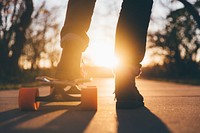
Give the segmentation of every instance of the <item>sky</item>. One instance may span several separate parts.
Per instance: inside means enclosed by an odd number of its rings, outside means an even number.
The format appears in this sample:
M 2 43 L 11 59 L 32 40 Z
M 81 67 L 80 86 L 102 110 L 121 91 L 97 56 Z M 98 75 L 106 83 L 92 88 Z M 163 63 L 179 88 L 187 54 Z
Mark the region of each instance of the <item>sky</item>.
M 116 60 L 114 56 L 115 31 L 118 18 L 122 1 L 123 0 L 97 0 L 94 11 L 90 28 L 88 32 L 88 35 L 90 38 L 89 46 L 84 53 L 83 56 L 85 59 L 88 64 L 93 65 L 108 67 L 112 67 Z M 47 4 L 48 7 L 57 6 L 61 9 L 59 13 L 58 18 L 61 28 L 64 22 L 65 14 L 68 1 L 69 0 L 46 0 Z M 154 4 L 152 10 L 152 18 L 159 18 L 159 17 L 164 19 L 169 12 L 170 11 L 166 9 L 161 6 L 160 1 L 164 1 L 165 2 L 167 0 L 154 0 Z M 154 31 L 158 30 L 160 28 L 164 27 L 165 23 L 161 22 L 156 22 L 156 24 L 155 24 L 151 21 L 150 23 L 149 30 Z M 149 57 L 152 53 L 152 51 L 147 49 L 145 57 L 142 63 L 143 63 L 144 67 L 154 61 Z M 180 2 L 175 2 L 177 3 L 167 4 L 173 9 L 179 8 L 183 6 Z M 34 0 L 35 4 L 35 5 L 40 4 L 40 3 L 45 0 Z M 159 57 L 157 57 L 153 60 L 158 62 L 162 59 Z M 195 0 L 190 0 L 190 2 L 194 1 Z M 109 6 L 112 5 L 114 6 Z M 59 43 L 58 46 L 59 48 Z

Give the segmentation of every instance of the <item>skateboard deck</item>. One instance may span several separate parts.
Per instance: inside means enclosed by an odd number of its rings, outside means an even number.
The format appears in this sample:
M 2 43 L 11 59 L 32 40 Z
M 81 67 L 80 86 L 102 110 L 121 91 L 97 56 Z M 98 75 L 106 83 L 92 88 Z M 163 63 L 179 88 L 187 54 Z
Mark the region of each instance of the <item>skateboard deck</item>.
M 36 77 L 36 81 L 40 81 L 41 83 L 45 85 L 58 86 L 58 85 L 65 86 L 74 86 L 82 84 L 87 82 L 91 82 L 92 80 L 92 78 L 86 78 L 88 79 L 82 78 L 76 79 L 71 81 L 65 80 L 61 80 L 53 78 L 51 78 L 46 76 L 42 76 L 40 77 Z
M 81 85 L 87 82 L 91 82 L 92 78 L 85 79 L 85 78 L 76 79 L 71 81 L 65 80 L 61 80 L 45 76 L 40 76 L 42 77 L 36 77 L 36 81 L 39 81 L 40 85 L 46 85 L 50 86 L 50 94 L 46 96 L 40 96 L 39 93 L 39 89 L 38 87 L 24 88 L 20 88 L 19 91 L 19 95 L 18 99 L 19 107 L 22 110 L 38 110 L 39 108 L 40 102 L 66 102 L 81 101 L 81 105 L 84 110 L 97 110 L 97 88 L 94 86 L 89 86 L 82 88 L 78 86 Z M 67 87 L 70 89 L 65 89 Z

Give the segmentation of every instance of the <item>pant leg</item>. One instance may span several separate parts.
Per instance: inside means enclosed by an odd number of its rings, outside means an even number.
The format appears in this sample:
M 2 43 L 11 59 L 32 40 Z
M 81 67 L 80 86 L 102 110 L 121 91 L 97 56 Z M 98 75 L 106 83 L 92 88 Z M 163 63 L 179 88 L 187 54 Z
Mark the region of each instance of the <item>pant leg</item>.
M 63 39 L 64 40 L 70 39 L 69 40 L 75 39 L 80 41 L 80 47 L 82 47 L 83 51 L 85 50 L 88 44 L 89 40 L 89 39 L 86 33 L 88 31 L 91 21 L 91 19 L 93 12 L 96 0 L 69 0 L 64 25 L 61 31 L 61 47 L 63 47 L 63 45 L 67 45 L 67 43 L 62 43 Z
M 143 58 L 145 53 L 146 41 L 147 31 L 150 19 L 152 4 L 153 4 L 153 0 L 124 0 L 122 4 L 122 8 L 120 14 L 120 15 L 117 26 L 116 35 L 116 43 L 115 50 L 116 54 L 120 59 L 121 64 L 129 65 L 134 66 L 141 66 L 139 65 Z
M 115 70 L 115 95 L 117 100 L 116 107 L 118 109 L 132 109 L 144 106 L 143 99 L 143 97 L 139 92 L 136 86 L 135 81 L 135 77 L 139 75 L 141 66 L 140 63 L 141 62 L 143 58 L 145 53 L 146 41 L 147 31 L 149 23 L 151 11 L 153 0 L 123 0 L 122 7 L 120 14 L 120 15 L 117 26 L 116 35 L 116 39 L 115 52 L 119 59 L 120 59 L 120 63 L 119 65 Z
M 81 70 L 80 65 L 82 57 L 82 52 L 84 52 L 88 45 L 89 39 L 86 33 L 88 30 L 90 25 L 91 19 L 92 16 L 95 3 L 96 0 L 69 0 L 64 25 L 61 32 L 61 47 L 63 48 L 61 56 L 60 61 L 58 64 L 55 76 L 56 78 L 64 80 L 73 80 L 81 77 Z

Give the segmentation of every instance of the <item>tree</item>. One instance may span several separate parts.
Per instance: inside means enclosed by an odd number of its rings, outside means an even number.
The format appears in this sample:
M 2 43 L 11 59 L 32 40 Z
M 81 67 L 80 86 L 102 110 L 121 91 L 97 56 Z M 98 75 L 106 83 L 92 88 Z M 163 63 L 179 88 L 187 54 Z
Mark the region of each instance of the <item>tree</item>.
M 26 40 L 25 35 L 26 31 L 30 24 L 32 20 L 31 16 L 33 11 L 33 4 L 32 0 L 1 0 L 0 5 L 0 71 L 1 75 L 15 75 L 19 70 L 19 68 L 18 61 L 21 55 L 23 49 L 24 43 Z
M 55 48 L 55 44 L 57 44 L 59 39 L 59 24 L 57 20 L 57 12 L 60 8 L 54 7 L 48 9 L 45 2 L 43 2 L 33 10 L 33 4 L 31 0 L 4 0 L 0 2 L 0 78 L 0 82 L 9 82 L 14 80 L 25 72 L 22 71 L 26 68 L 34 70 L 40 68 L 41 60 L 49 62 L 49 66 L 55 66 L 55 64 L 58 60 L 59 52 Z
M 34 10 L 32 17 L 32 22 L 30 26 L 27 30 L 26 35 L 27 40 L 25 43 L 21 57 L 20 62 L 22 62 L 21 66 L 23 69 L 24 65 L 23 62 L 25 61 L 30 63 L 29 69 L 37 69 L 41 68 L 39 63 L 42 59 L 50 62 L 52 63 L 48 65 L 54 66 L 54 63 L 59 60 L 58 59 L 58 50 L 57 52 L 54 45 L 58 43 L 59 37 L 59 23 L 56 21 L 57 17 L 57 13 L 59 8 L 53 6 L 50 10 L 45 7 L 46 3 L 44 1 L 39 7 L 39 8 Z
M 192 15 L 194 19 L 197 23 L 200 28 L 200 17 L 198 12 L 194 6 L 186 0 L 177 0 L 179 1 L 184 5 L 186 10 Z M 197 3 L 196 1 L 195 6 L 198 7 L 200 3 L 198 1 Z
M 188 75 L 193 76 L 198 74 L 199 70 L 199 62 L 197 62 L 197 55 L 198 51 L 200 48 L 200 41 L 199 34 L 200 36 L 199 28 L 197 24 L 198 23 L 191 12 L 188 12 L 188 8 L 182 8 L 171 12 L 167 17 L 168 22 L 164 30 L 159 31 L 154 34 L 155 33 L 149 35 L 150 41 L 154 44 L 150 47 L 157 47 L 162 48 L 165 52 L 165 62 L 168 73 L 170 71 L 175 76 L 181 76 Z M 195 4 L 195 5 L 199 5 L 199 1 L 198 0 Z

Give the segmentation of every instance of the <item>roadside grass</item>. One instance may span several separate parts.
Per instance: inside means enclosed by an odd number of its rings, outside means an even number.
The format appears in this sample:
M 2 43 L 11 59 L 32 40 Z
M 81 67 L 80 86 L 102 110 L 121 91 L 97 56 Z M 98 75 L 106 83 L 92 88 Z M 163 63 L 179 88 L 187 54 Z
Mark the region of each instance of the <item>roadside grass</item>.
M 16 90 L 23 87 L 35 87 L 39 86 L 39 83 L 35 82 L 32 82 L 28 83 L 22 83 L 24 84 L 19 83 L 15 84 L 16 83 L 12 84 L 13 83 L 5 84 L 0 84 L 0 91 L 5 90 Z
M 145 78 L 147 77 L 143 78 L 145 77 L 141 78 L 142 79 L 152 80 L 157 81 L 170 82 L 180 84 L 191 85 L 196 86 L 200 86 L 200 79 L 189 79 L 185 78 L 181 79 L 175 78 L 177 79 L 173 78 L 169 79 L 171 78 Z
M 170 82 L 172 82 L 182 84 L 186 84 L 191 85 L 200 86 L 200 79 L 186 79 L 188 80 L 184 79 L 168 79 L 165 81 Z

